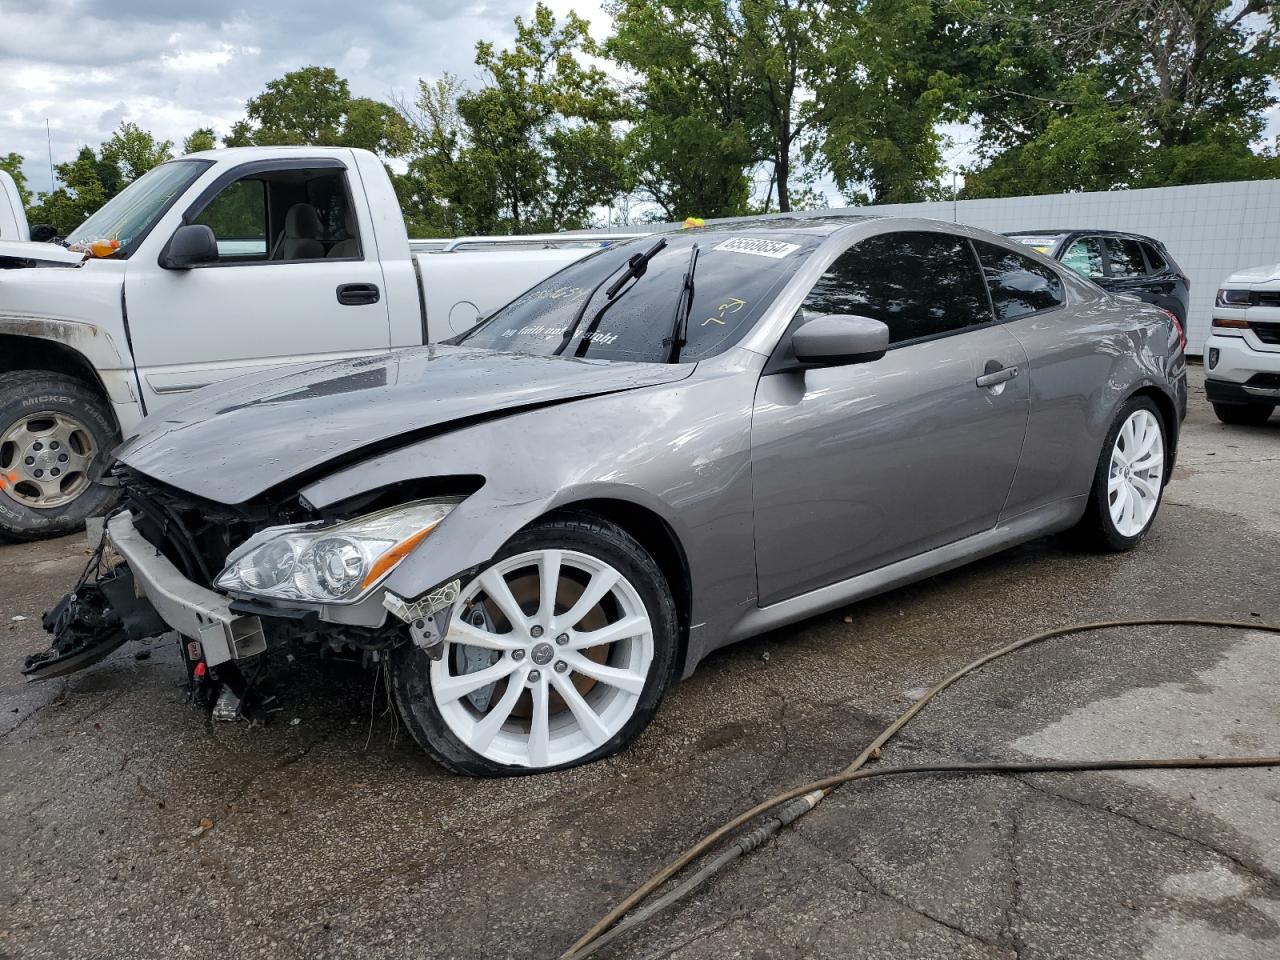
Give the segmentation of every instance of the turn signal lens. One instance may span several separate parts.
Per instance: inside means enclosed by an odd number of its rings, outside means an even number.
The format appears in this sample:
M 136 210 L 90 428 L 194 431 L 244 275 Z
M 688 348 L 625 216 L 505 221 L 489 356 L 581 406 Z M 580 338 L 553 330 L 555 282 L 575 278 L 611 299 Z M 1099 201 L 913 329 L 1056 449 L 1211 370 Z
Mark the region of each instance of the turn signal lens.
M 1248 329 L 1250 325 L 1247 320 L 1214 316 L 1212 320 L 1212 326 L 1222 328 Z

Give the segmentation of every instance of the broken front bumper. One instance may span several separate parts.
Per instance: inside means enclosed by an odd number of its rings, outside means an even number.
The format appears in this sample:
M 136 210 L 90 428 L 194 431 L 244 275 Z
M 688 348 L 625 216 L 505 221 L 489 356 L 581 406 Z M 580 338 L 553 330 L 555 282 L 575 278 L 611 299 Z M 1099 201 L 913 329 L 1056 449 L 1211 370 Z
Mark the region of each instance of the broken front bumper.
M 130 515 L 123 512 L 111 518 L 106 525 L 106 537 L 109 544 L 128 564 L 138 588 L 165 623 L 184 637 L 200 641 L 205 663 L 210 667 L 263 652 L 267 645 L 259 617 L 238 614 L 230 610 L 231 599 L 188 580 L 178 569 L 138 532 Z

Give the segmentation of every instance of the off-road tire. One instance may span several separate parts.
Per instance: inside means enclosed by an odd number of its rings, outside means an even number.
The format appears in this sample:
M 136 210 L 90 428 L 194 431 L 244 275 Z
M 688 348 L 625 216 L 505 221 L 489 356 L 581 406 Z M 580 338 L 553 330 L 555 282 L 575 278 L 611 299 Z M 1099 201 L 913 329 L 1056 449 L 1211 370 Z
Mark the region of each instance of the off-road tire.
M 1121 407 L 1106 434 L 1097 463 L 1085 513 L 1074 531 L 1082 545 L 1097 552 L 1111 553 L 1131 550 L 1145 538 L 1157 518 L 1169 467 L 1169 433 L 1167 421 L 1153 400 L 1143 395 L 1131 398 Z M 1161 428 L 1162 452 L 1165 472 L 1161 484 L 1161 498 L 1144 527 L 1135 535 L 1125 536 L 1116 527 L 1111 516 L 1109 505 L 1108 482 L 1112 454 L 1118 434 L 1129 417 L 1138 409 L 1145 409 L 1154 415 Z
M 1266 423 L 1275 409 L 1274 405 L 1262 403 L 1254 404 L 1230 404 L 1212 403 L 1215 415 L 1222 423 L 1231 425 L 1258 426 Z
M 0 373 L 0 436 L 21 419 L 36 412 L 59 412 L 75 417 L 91 433 L 99 457 L 106 456 L 121 439 L 107 402 L 97 390 L 79 379 L 57 372 L 38 370 Z M 18 502 L 6 492 L 0 490 L 0 535 L 16 540 L 30 541 L 66 534 L 82 527 L 86 518 L 105 512 L 115 503 L 119 495 L 115 488 L 94 483 L 69 502 L 45 509 L 35 508 Z
M 616 753 L 634 741 L 649 724 L 674 677 L 679 622 L 671 590 L 658 564 L 633 537 L 617 526 L 591 513 L 563 512 L 545 518 L 520 531 L 499 550 L 492 563 L 528 551 L 554 547 L 586 553 L 606 562 L 628 579 L 640 595 L 650 617 L 654 640 L 654 654 L 648 677 L 632 716 L 617 734 L 594 751 L 568 763 L 538 768 L 505 765 L 481 756 L 462 743 L 447 726 L 429 692 L 431 662 L 427 654 L 408 641 L 397 646 L 390 654 L 390 685 L 394 702 L 413 739 L 438 763 L 455 773 L 483 777 L 518 776 L 551 772 L 585 764 Z

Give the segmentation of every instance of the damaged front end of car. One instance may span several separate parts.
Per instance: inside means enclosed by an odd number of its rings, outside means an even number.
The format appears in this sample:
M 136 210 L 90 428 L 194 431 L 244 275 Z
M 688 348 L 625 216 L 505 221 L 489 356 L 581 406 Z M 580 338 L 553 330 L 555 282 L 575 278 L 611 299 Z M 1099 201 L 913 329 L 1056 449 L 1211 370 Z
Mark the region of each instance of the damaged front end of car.
M 438 658 L 465 572 L 414 597 L 401 597 L 383 586 L 388 576 L 482 481 L 477 477 L 456 477 L 385 487 L 317 510 L 296 490 L 272 491 L 235 507 L 208 501 L 154 480 L 123 464 L 116 464 L 112 477 L 124 490 L 123 506 L 107 519 L 91 559 L 76 585 L 42 620 L 53 641 L 48 650 L 27 658 L 23 672 L 29 681 L 63 676 L 100 661 L 126 642 L 176 632 L 194 701 L 217 705 L 217 715 L 264 719 L 246 669 L 271 649 L 297 643 L 314 645 L 323 653 L 356 654 L 366 662 L 378 662 L 394 645 L 412 643 Z

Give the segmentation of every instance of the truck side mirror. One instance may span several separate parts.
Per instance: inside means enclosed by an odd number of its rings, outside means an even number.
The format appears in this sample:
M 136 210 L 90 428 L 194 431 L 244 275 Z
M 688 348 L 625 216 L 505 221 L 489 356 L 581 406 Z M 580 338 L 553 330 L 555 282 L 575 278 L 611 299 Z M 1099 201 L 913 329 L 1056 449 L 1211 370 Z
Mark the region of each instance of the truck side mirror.
M 163 269 L 184 270 L 199 265 L 216 262 L 219 258 L 216 237 L 209 226 L 195 224 L 185 224 L 177 229 L 160 255 L 159 264 Z

